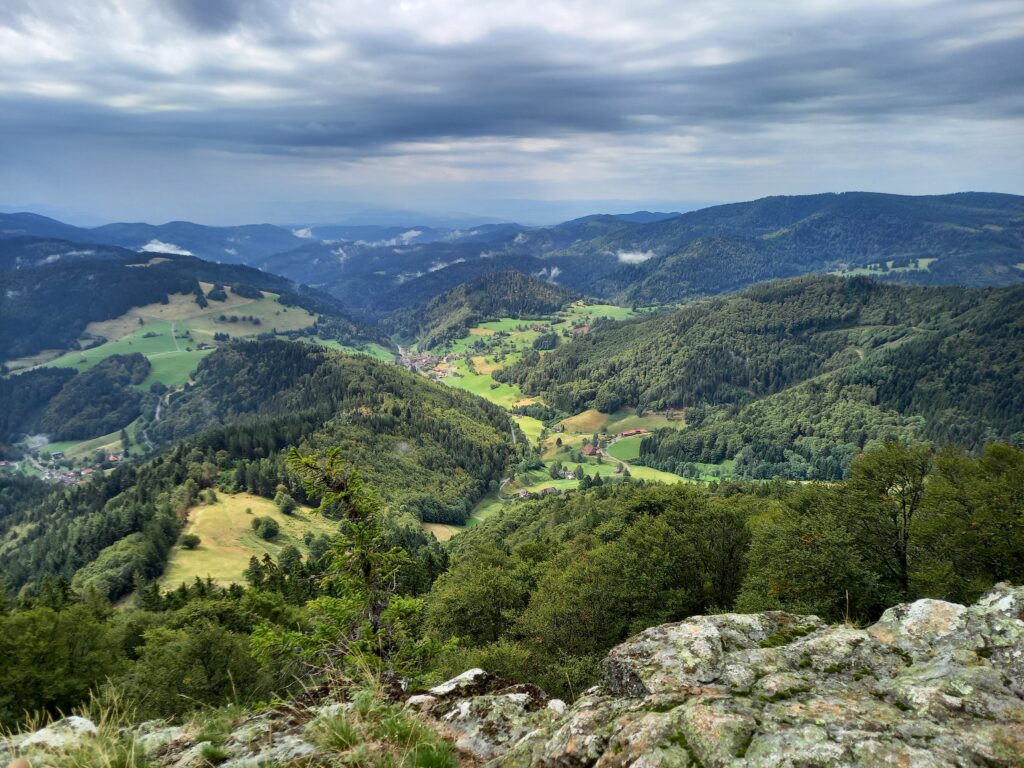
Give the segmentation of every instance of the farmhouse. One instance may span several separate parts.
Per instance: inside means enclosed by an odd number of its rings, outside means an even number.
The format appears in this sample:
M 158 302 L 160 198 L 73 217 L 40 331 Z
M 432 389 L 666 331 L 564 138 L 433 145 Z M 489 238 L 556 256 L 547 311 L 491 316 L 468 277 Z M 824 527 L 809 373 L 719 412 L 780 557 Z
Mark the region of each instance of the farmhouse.
M 629 429 L 618 433 L 618 437 L 629 437 L 648 433 L 646 429 L 637 428 L 635 429 Z
M 601 450 L 593 444 L 587 443 L 582 449 L 581 453 L 585 456 L 591 457 L 592 456 L 596 456 L 601 454 Z

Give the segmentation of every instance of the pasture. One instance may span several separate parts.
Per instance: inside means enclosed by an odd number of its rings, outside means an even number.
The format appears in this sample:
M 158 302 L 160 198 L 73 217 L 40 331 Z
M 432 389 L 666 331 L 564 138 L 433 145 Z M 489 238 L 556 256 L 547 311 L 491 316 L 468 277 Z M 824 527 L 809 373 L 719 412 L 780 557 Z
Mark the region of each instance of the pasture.
M 119 317 L 87 326 L 87 334 L 108 339 L 96 347 L 68 352 L 43 364 L 49 367 L 71 367 L 81 371 L 87 370 L 108 356 L 138 352 L 146 356 L 152 364 L 152 372 L 140 386 L 143 390 L 158 381 L 171 388 L 180 386 L 187 382 L 201 359 L 212 352 L 216 344 L 214 334 L 225 333 L 232 337 L 251 337 L 265 332 L 299 330 L 315 323 L 316 317 L 302 308 L 281 306 L 277 294 L 267 293 L 260 299 L 243 298 L 229 292 L 226 302 L 209 301 L 209 307 L 201 308 L 195 303 L 193 294 L 179 294 L 171 296 L 167 305 L 157 303 L 135 308 Z M 207 291 L 213 284 L 202 283 Z
M 198 535 L 202 541 L 196 549 L 190 551 L 176 544 L 172 550 L 161 582 L 164 589 L 172 589 L 183 583 L 191 583 L 197 577 L 204 579 L 209 577 L 222 586 L 244 582 L 244 572 L 252 555 L 260 559 L 267 553 L 276 560 L 281 549 L 290 544 L 298 548 L 305 555 L 309 553 L 302 536 L 308 531 L 329 536 L 336 532 L 336 524 L 301 506 L 293 515 L 282 515 L 271 500 L 246 493 L 233 494 L 218 494 L 218 503 L 192 507 L 183 533 Z M 264 541 L 252 530 L 251 523 L 254 517 L 272 517 L 280 526 L 280 534 L 272 541 Z

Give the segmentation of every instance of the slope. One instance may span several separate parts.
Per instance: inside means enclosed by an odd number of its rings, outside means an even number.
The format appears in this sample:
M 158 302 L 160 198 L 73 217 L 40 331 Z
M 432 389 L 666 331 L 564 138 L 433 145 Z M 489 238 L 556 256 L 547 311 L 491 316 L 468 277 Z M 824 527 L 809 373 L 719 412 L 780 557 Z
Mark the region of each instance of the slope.
M 491 273 L 455 287 L 432 300 L 423 307 L 394 319 L 391 324 L 409 337 L 417 339 L 421 349 L 430 349 L 442 343 L 462 337 L 475 325 L 500 318 L 530 318 L 558 311 L 579 296 L 555 284 L 514 271 L 504 271 Z
M 1024 368 L 1020 362 L 1024 346 L 1024 288 L 987 289 L 899 287 L 864 278 L 813 277 L 761 285 L 734 296 L 697 302 L 672 313 L 602 327 L 543 356 L 531 354 L 495 376 L 568 412 L 592 406 L 607 412 L 629 404 L 641 409 L 686 408 L 687 430 L 659 431 L 642 443 L 640 460 L 651 466 L 688 474 L 692 464 L 738 459 L 736 471 L 750 476 L 841 477 L 855 451 L 881 439 L 918 437 L 975 447 L 987 440 L 1016 438 L 1024 431 Z
M 291 445 L 314 451 L 337 446 L 395 514 L 428 521 L 464 522 L 474 502 L 497 483 L 514 454 L 512 425 L 505 411 L 474 396 L 441 386 L 392 365 L 311 346 L 283 341 L 231 342 L 202 361 L 192 386 L 171 398 L 165 416 L 150 429 L 153 439 L 175 445 L 147 463 L 119 467 L 110 474 L 7 511 L 0 521 L 0 575 L 13 590 L 50 574 L 73 579 L 78 586 L 92 585 L 115 598 L 131 589 L 135 571 L 145 578 L 159 577 L 186 511 L 202 501 L 205 489 L 215 487 L 224 493 L 247 492 L 271 499 L 282 482 L 300 505 L 309 502 L 299 482 L 285 469 L 284 454 Z

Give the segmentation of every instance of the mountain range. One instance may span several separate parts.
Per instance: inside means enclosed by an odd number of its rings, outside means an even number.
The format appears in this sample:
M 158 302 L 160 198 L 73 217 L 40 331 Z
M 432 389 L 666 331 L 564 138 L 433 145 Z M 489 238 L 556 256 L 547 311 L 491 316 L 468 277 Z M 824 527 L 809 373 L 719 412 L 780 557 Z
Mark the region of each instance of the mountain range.
M 487 225 L 462 230 L 421 226 L 317 225 L 290 230 L 266 224 L 213 228 L 180 221 L 163 224 L 112 224 L 85 230 L 32 214 L 0 214 L 0 238 L 40 237 L 168 252 L 187 252 L 209 261 L 244 263 L 328 291 L 349 307 L 373 314 L 399 307 L 405 287 L 417 293 L 422 278 L 444 273 L 426 281 L 434 295 L 485 272 L 512 269 L 532 273 L 577 292 L 626 303 L 654 304 L 731 291 L 759 281 L 816 272 L 868 272 L 887 280 L 920 284 L 1006 285 L 1024 281 L 1024 197 L 986 192 L 914 197 L 862 192 L 769 198 L 707 208 L 683 214 L 639 213 L 623 215 L 592 215 L 544 228 L 513 224 Z

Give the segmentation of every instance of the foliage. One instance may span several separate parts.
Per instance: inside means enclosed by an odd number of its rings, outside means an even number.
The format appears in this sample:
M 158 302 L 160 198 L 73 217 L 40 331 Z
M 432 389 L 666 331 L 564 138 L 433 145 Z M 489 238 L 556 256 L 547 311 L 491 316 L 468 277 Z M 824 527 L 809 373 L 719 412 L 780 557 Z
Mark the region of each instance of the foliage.
M 517 271 L 503 271 L 488 274 L 457 286 L 433 299 L 416 312 L 393 324 L 400 333 L 418 339 L 420 348 L 429 349 L 464 336 L 469 329 L 481 323 L 505 317 L 518 318 L 535 317 L 557 311 L 578 296 L 574 293 L 552 283 L 534 278 Z
M 1001 445 L 990 445 L 978 459 L 947 448 L 934 455 L 927 446 L 888 443 L 855 459 L 849 481 L 807 485 L 723 483 L 710 486 L 650 486 L 640 483 L 607 485 L 563 497 L 550 497 L 518 503 L 452 539 L 453 563 L 427 597 L 427 630 L 439 638 L 458 637 L 460 647 L 447 655 L 446 671 L 475 664 L 563 695 L 575 694 L 595 681 L 598 663 L 609 648 L 648 626 L 718 610 L 779 610 L 817 614 L 827 620 L 872 621 L 892 604 L 925 596 L 970 602 L 999 580 L 1024 580 L 1024 489 L 1021 485 L 1024 451 Z
M 113 355 L 104 359 L 94 367 L 73 377 L 51 398 L 39 423 L 40 428 L 56 440 L 92 438 L 115 431 L 127 425 L 138 417 L 143 396 L 133 385 L 138 385 L 148 376 L 151 366 L 149 360 L 139 353 L 128 355 Z
M 846 475 L 854 453 L 892 439 L 950 441 L 974 449 L 995 438 L 1014 440 L 1024 434 L 1024 376 L 1017 359 L 1024 334 L 1024 290 L 1016 288 L 983 291 L 952 288 L 909 288 L 886 285 L 866 279 L 807 278 L 759 286 L 737 295 L 684 307 L 676 312 L 622 323 L 607 323 L 543 356 L 527 353 L 520 363 L 493 374 L 567 412 L 593 406 L 610 411 L 624 403 L 645 409 L 686 408 L 687 430 L 663 429 L 642 441 L 640 463 L 678 473 L 690 462 L 715 463 L 735 459 L 734 473 L 750 478 L 838 479 Z

